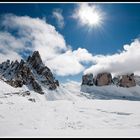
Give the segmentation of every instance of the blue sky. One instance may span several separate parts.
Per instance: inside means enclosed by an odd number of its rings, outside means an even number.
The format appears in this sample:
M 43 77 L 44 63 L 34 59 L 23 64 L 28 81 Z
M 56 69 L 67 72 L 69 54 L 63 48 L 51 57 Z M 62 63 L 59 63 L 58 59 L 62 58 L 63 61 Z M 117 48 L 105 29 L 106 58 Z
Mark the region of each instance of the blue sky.
M 101 28 L 100 25 L 97 29 L 93 24 L 93 28 L 92 28 L 87 25 L 80 25 L 80 24 L 76 18 L 70 17 L 73 15 L 78 4 L 75 3 L 71 4 L 58 3 L 52 4 L 48 3 L 44 4 L 39 4 L 35 3 L 37 4 L 0 4 L 0 15 L 11 13 L 17 16 L 28 16 L 33 18 L 37 18 L 44 19 L 48 24 L 53 25 L 56 29 L 57 32 L 63 36 L 66 43 L 66 44 L 71 46 L 73 51 L 78 49 L 79 48 L 83 48 L 85 49 L 94 56 L 99 55 L 105 56 L 107 55 L 111 56 L 117 53 L 123 52 L 125 43 L 130 45 L 134 40 L 135 39 L 139 38 L 140 30 L 140 4 L 129 4 L 121 4 L 117 3 L 117 4 L 113 3 L 107 4 L 109 3 L 98 3 L 93 5 L 97 5 L 101 11 L 105 13 L 105 18 L 102 23 Z M 75 74 L 62 76 L 58 74 L 57 76 L 56 74 L 57 79 L 64 81 L 67 79 L 70 79 L 80 81 L 83 71 L 78 72 L 80 73 Z M 60 11 L 63 18 L 63 22 L 64 24 L 62 28 L 59 28 L 57 19 L 52 15 L 53 11 L 56 10 L 56 9 Z M 85 68 L 87 68 L 91 64 L 89 61 L 88 63 L 84 63 Z M 94 65 L 95 61 L 91 63 Z M 135 71 L 139 71 L 138 69 Z M 3 30 L 3 28 L 0 29 Z

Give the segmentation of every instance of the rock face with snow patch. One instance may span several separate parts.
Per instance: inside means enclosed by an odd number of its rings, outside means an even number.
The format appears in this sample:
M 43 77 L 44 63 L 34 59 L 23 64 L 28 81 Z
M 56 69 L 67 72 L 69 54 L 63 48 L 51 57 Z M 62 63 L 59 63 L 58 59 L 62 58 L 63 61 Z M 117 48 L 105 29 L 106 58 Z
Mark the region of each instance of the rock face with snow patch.
M 59 83 L 57 79 L 56 81 L 51 71 L 48 67 L 43 64 L 42 60 L 38 51 L 35 51 L 32 56 L 29 56 L 27 60 L 27 61 L 22 60 L 19 62 L 16 60 L 14 63 L 13 60 L 10 64 L 10 60 L 7 60 L 7 61 L 0 64 L 0 74 L 2 78 L 6 82 L 12 86 L 15 87 L 21 87 L 24 85 L 26 85 L 33 89 L 35 91 L 43 95 L 42 86 L 44 86 L 51 90 L 55 90 L 59 85 Z
M 48 67 L 44 65 L 41 59 L 40 55 L 38 51 L 35 51 L 32 56 L 32 57 L 29 56 L 27 60 L 27 62 L 35 72 L 37 75 L 41 75 L 42 79 L 40 80 L 42 84 L 48 85 L 49 89 L 53 90 L 57 88 L 58 85 L 59 87 L 59 83 L 57 79 L 56 81 L 51 71 Z
M 83 75 L 82 78 L 82 85 L 87 85 L 91 86 L 94 85 L 93 74 L 85 74 L 87 75 Z
M 122 75 L 120 78 L 119 82 L 119 86 L 124 87 L 131 87 L 136 86 L 136 83 L 134 78 L 134 74 L 128 74 L 126 75 Z

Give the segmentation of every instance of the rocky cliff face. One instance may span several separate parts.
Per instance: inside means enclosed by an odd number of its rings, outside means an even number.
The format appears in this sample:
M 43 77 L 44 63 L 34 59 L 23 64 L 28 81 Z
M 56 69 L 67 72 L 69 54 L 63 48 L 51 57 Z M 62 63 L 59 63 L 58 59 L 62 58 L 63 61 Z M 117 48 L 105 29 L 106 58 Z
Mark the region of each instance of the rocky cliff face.
M 94 78 L 93 75 L 94 74 L 89 74 L 83 75 L 82 80 L 82 85 L 86 85 L 93 86 L 93 85 L 100 86 L 108 85 L 112 83 L 112 77 L 110 73 L 101 73 L 97 74 Z
M 88 75 L 83 75 L 82 78 L 82 85 L 86 85 L 90 86 L 94 85 L 94 83 L 93 74 L 86 74 Z
M 138 76 L 136 78 L 132 72 L 132 74 L 120 75 L 118 77 L 114 77 L 112 80 L 112 76 L 111 73 L 103 72 L 105 73 L 99 73 L 94 77 L 93 78 L 93 74 L 89 74 L 83 75 L 82 80 L 82 85 L 94 86 L 93 85 L 99 86 L 112 85 L 110 84 L 116 85 L 122 87 L 129 87 L 127 88 L 131 87 L 136 86 L 137 83 L 138 84 L 140 80 L 135 81 L 137 80 L 135 79 L 139 79 Z
M 13 62 L 13 60 L 10 64 L 10 60 L 7 60 L 7 61 L 0 64 L 0 75 L 3 80 L 12 86 L 17 87 L 21 87 L 24 85 L 26 85 L 33 89 L 35 91 L 41 94 L 43 94 L 42 87 L 43 86 L 51 90 L 55 90 L 59 85 L 59 83 L 57 79 L 56 81 L 51 71 L 48 67 L 43 64 L 42 60 L 38 51 L 35 51 L 32 56 L 29 56 L 27 60 L 27 61 L 22 60 L 19 62 L 17 61 Z
M 97 74 L 97 76 L 93 79 L 95 79 L 94 82 L 95 80 L 95 85 L 99 86 L 110 85 L 112 82 L 112 77 L 110 73 L 101 73 Z
M 119 86 L 124 87 L 131 87 L 136 86 L 136 83 L 134 78 L 134 74 L 125 74 L 127 75 L 122 75 L 119 81 Z

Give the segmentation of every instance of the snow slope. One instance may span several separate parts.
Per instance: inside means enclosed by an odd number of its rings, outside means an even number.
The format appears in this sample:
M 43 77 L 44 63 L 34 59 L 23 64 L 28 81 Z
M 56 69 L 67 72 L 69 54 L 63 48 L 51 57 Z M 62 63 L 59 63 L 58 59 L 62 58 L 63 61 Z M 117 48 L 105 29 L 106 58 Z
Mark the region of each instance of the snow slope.
M 0 118 L 0 137 L 140 137 L 140 111 L 139 109 L 140 105 L 140 101 L 124 100 L 115 99 L 109 100 L 101 100 L 94 98 L 94 101 L 92 98 L 88 99 L 84 94 L 84 96 L 80 92 L 80 83 L 71 82 L 61 85 L 59 89 L 54 93 L 48 93 L 47 89 L 45 95 L 41 95 L 31 91 L 31 95 L 27 96 L 23 96 L 19 94 L 11 94 L 18 91 L 22 92 L 27 90 L 26 87 L 17 89 L 13 88 L 1 81 L 0 82 Z M 34 98 L 36 102 L 29 101 L 30 98 Z M 4 95 L 8 92 L 9 94 Z
M 121 87 L 115 86 L 117 85 L 101 86 L 102 87 L 96 86 L 92 86 L 82 85 L 81 87 L 81 91 L 84 92 L 84 95 L 90 98 L 95 99 L 119 99 L 132 100 L 136 100 L 140 101 L 140 86 L 136 85 L 138 86 L 127 88 Z
M 11 92 L 16 92 L 20 90 L 22 88 L 14 88 L 1 80 L 0 81 L 0 92 L 1 94 L 0 95 L 4 94 L 2 93 Z
M 56 89 L 58 90 L 52 91 L 45 89 L 44 90 L 46 98 L 46 99 L 51 101 L 54 100 L 78 100 L 81 95 L 80 90 L 80 84 L 76 82 L 72 81 L 69 82 L 64 84 L 59 85 L 61 86 Z

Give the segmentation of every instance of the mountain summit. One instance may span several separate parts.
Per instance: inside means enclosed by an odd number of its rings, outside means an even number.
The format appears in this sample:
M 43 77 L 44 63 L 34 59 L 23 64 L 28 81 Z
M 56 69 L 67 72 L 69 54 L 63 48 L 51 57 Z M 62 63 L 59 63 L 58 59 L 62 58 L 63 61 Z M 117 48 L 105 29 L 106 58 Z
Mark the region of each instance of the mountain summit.
M 38 93 L 43 94 L 42 86 L 43 87 L 47 88 L 50 90 L 55 90 L 59 85 L 59 83 L 57 79 L 56 81 L 51 71 L 48 67 L 43 64 L 42 60 L 38 51 L 36 51 L 31 54 L 33 55 L 28 57 L 27 61 L 21 60 L 19 63 L 16 59 L 15 63 L 13 60 L 11 63 L 9 59 L 1 64 L 0 65 L 0 73 L 1 79 L 2 79 L 7 83 L 14 87 L 21 87 L 24 85 L 28 86 L 31 89 Z

